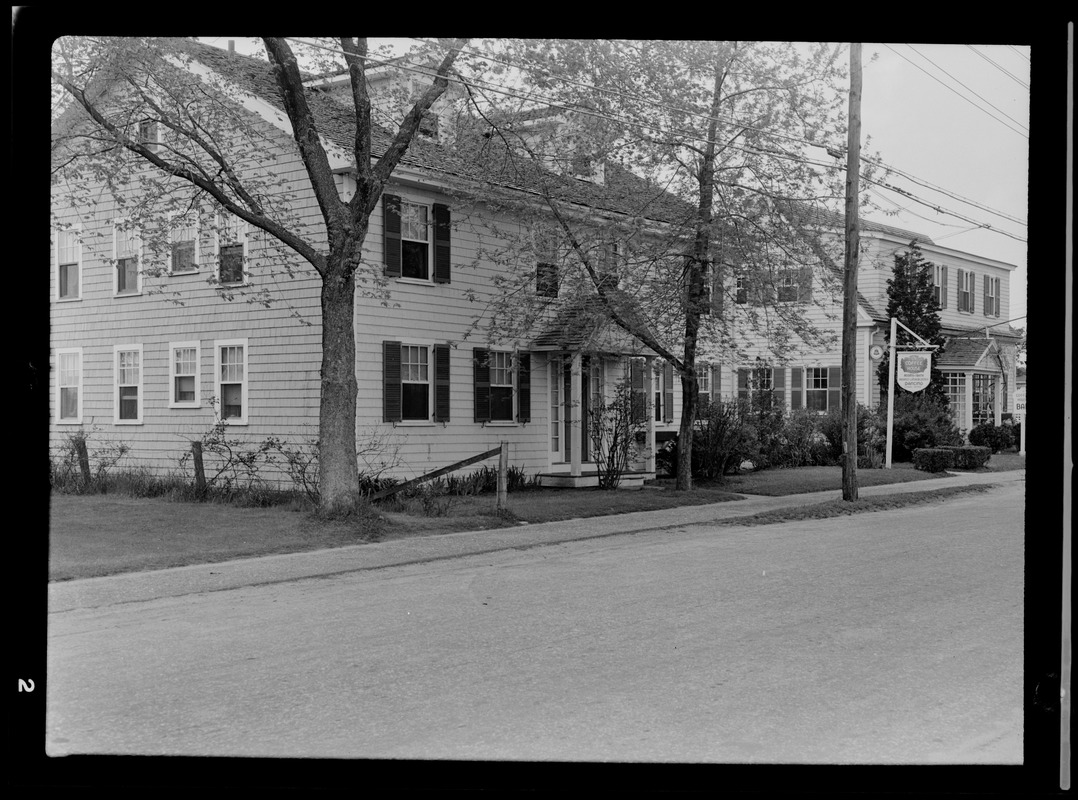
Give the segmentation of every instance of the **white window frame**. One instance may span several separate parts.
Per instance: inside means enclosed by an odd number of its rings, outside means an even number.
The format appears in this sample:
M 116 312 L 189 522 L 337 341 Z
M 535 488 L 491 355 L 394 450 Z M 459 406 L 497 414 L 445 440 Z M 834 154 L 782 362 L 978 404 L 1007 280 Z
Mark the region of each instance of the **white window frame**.
M 142 271 L 144 252 L 143 242 L 140 233 L 135 228 L 121 229 L 126 223 L 122 220 L 117 220 L 113 226 L 113 291 L 116 298 L 142 295 Z M 121 234 L 135 243 L 134 256 L 136 260 L 135 281 L 136 285 L 134 291 L 126 290 L 120 293 L 119 284 L 120 240 Z
M 698 362 L 696 365 L 696 375 L 697 379 L 698 395 L 710 398 L 711 392 L 711 373 L 712 365 L 708 362 Z
M 113 364 L 114 388 L 114 425 L 139 425 L 143 423 L 144 409 L 145 405 L 144 380 L 145 364 L 143 356 L 143 344 L 130 344 L 114 345 Z M 137 390 L 137 416 L 132 419 L 121 419 L 121 387 L 135 386 Z M 122 353 L 137 353 L 138 361 L 138 373 L 135 383 L 121 382 L 121 374 L 120 357 Z
M 169 342 L 168 347 L 169 371 L 169 408 L 201 408 L 201 401 L 200 375 L 201 371 L 201 343 L 198 339 L 193 341 Z M 191 375 L 194 379 L 194 399 L 190 401 L 182 401 L 177 398 L 176 381 L 177 377 L 187 377 L 188 373 L 178 373 L 177 368 L 176 351 L 186 349 L 194 349 L 194 370 Z
M 985 308 L 986 316 L 990 316 L 999 317 L 1001 305 L 999 295 L 1001 287 L 1001 283 L 1000 279 L 989 275 L 987 277 L 989 290 L 988 295 L 988 300 L 991 304 L 991 308 Z
M 170 275 L 184 275 L 198 273 L 201 259 L 200 246 L 200 237 L 201 233 L 200 216 L 197 210 L 193 210 L 187 214 L 176 213 L 171 216 L 169 230 L 169 246 L 167 256 L 167 270 Z M 178 231 L 188 228 L 193 228 L 193 241 L 194 247 L 193 268 L 178 271 L 173 269 L 173 248 L 178 242 L 176 235 Z M 191 221 L 191 225 L 181 224 L 185 221 Z
M 246 221 L 226 211 L 219 211 L 218 216 L 218 222 L 215 234 L 215 277 L 219 284 L 225 286 L 244 286 L 248 284 L 249 279 L 247 268 L 249 253 L 249 245 L 248 226 Z M 229 246 L 241 243 L 242 248 L 241 281 L 222 281 L 221 276 L 221 250 L 223 246 Z M 236 238 L 223 239 L 222 233 L 234 234 Z
M 550 381 L 550 419 L 551 427 L 550 432 L 551 454 L 561 454 L 562 437 L 561 435 L 563 399 L 562 392 L 562 363 L 559 358 L 552 356 L 549 363 Z
M 250 354 L 247 337 L 238 339 L 215 340 L 213 345 L 214 349 L 214 389 L 221 423 L 228 425 L 247 425 L 250 417 L 250 397 L 249 364 Z M 224 407 L 223 384 L 231 385 L 238 382 L 233 380 L 222 381 L 222 349 L 231 347 L 243 347 L 242 378 L 238 383 L 241 385 L 241 405 L 242 411 L 239 417 L 224 418 Z
M 814 412 L 825 416 L 830 411 L 828 403 L 828 394 L 831 389 L 829 382 L 830 367 L 809 366 L 803 368 L 802 386 L 803 398 L 802 408 L 806 411 Z M 809 398 L 813 397 L 822 392 L 824 402 L 822 409 L 810 407 Z M 822 379 L 822 385 L 816 384 Z
M 434 425 L 435 401 L 434 358 L 433 343 L 412 342 L 401 342 L 401 418 L 397 424 L 406 426 L 429 425 Z M 406 385 L 416 385 L 427 384 L 427 416 L 423 418 L 405 416 L 404 401 L 404 387 Z M 406 360 L 406 353 L 411 348 L 425 353 L 426 362 L 415 362 L 414 366 L 426 367 L 426 380 L 405 377 L 406 366 L 413 366 L 413 362 Z
M 943 281 L 944 270 L 946 269 L 945 265 L 939 264 L 933 264 L 933 294 L 942 311 L 945 307 L 945 299 L 943 295 L 944 286 Z
M 432 284 L 434 277 L 434 254 L 433 247 L 434 241 L 433 231 L 434 227 L 433 216 L 434 212 L 433 204 L 414 201 L 400 197 L 401 244 L 401 274 L 399 280 L 424 284 Z M 414 243 L 421 243 L 426 245 L 426 277 L 417 277 L 405 274 L 405 242 Z M 425 231 L 426 239 L 422 240 L 406 235 L 410 222 L 407 217 L 406 207 L 420 208 L 425 209 L 426 217 Z
M 56 393 L 55 398 L 56 408 L 55 419 L 58 424 L 81 424 L 83 416 L 83 349 L 79 348 L 64 348 L 56 350 Z M 73 385 L 77 393 L 76 400 L 76 416 L 72 418 L 66 418 L 62 416 L 63 405 L 62 401 L 63 389 L 72 388 L 72 384 L 65 384 L 63 360 L 65 356 L 74 356 L 77 362 L 77 378 Z
M 70 228 L 56 230 L 55 252 L 56 262 L 56 286 L 55 299 L 60 302 L 69 302 L 81 300 L 81 285 L 83 274 L 83 250 L 81 236 L 81 226 L 74 226 Z M 61 295 L 61 266 L 76 265 L 77 276 L 75 292 L 66 296 Z M 75 261 L 68 261 L 62 260 L 61 253 L 63 239 L 69 235 L 74 243 Z
M 960 313 L 975 313 L 971 310 L 971 306 L 975 307 L 974 292 L 976 291 L 975 274 L 972 270 L 963 270 L 961 278 L 958 288 L 958 309 Z M 963 305 L 963 298 L 966 300 Z
M 517 380 L 517 360 L 514 351 L 489 350 L 488 354 L 490 374 L 489 387 L 491 394 L 491 418 L 484 424 L 501 425 L 516 424 L 518 413 Z M 493 392 L 495 388 L 504 389 L 509 387 L 511 399 L 511 409 L 509 418 L 493 418 Z M 508 383 L 495 381 L 495 371 L 501 373 L 502 379 L 508 373 Z M 500 366 L 495 364 L 501 362 Z
M 161 137 L 160 132 L 161 127 L 157 120 L 147 119 L 140 120 L 137 124 L 136 129 L 137 139 L 139 143 L 144 145 L 152 152 L 158 152 L 160 148 Z M 144 134 L 144 126 L 148 126 L 148 130 L 149 136 Z
M 745 275 L 739 272 L 735 276 L 734 294 L 735 304 L 742 305 L 748 304 L 748 292 Z

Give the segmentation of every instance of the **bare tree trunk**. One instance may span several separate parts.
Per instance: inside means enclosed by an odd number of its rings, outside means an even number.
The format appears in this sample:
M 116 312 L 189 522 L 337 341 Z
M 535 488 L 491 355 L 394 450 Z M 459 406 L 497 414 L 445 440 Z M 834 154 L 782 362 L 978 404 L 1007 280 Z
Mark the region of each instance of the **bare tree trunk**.
M 340 511 L 348 507 L 358 495 L 358 472 L 356 452 L 356 420 L 357 406 L 356 355 L 354 333 L 355 284 L 353 270 L 342 276 L 342 264 L 332 263 L 322 283 L 321 296 L 322 318 L 322 356 L 319 419 L 320 428 L 319 449 L 319 489 L 322 508 L 328 511 Z

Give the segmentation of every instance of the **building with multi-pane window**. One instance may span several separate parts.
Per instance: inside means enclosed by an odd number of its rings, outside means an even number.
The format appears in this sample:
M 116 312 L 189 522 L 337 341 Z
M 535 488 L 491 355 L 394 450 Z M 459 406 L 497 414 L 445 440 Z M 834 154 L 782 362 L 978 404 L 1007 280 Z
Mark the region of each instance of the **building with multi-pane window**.
M 876 370 L 884 354 L 890 322 L 886 316 L 888 279 L 892 278 L 895 256 L 907 253 L 914 241 L 931 267 L 942 332 L 946 339 L 943 356 L 933 365 L 942 371 L 956 424 L 963 432 L 982 422 L 1000 423 L 1002 414 L 1011 412 L 1016 384 L 1015 348 L 1022 334 L 1010 326 L 1010 276 L 1016 266 L 939 245 L 921 234 L 861 219 L 856 336 L 856 395 L 858 402 L 872 408 L 887 400 L 881 396 Z M 838 407 L 842 380 L 841 337 L 842 298 L 833 278 L 839 274 L 836 266 L 830 276 L 797 267 L 780 276 L 763 296 L 753 294 L 738 275 L 733 277 L 734 315 L 740 305 L 796 306 L 814 325 L 831 333 L 832 346 L 808 346 L 794 338 L 778 352 L 757 325 L 757 342 L 747 348 L 744 356 L 724 365 L 719 374 L 729 388 L 722 396 L 764 399 L 790 410 L 805 409 L 825 413 Z M 842 219 L 819 213 L 821 236 L 834 240 L 841 235 Z
M 526 216 L 484 203 L 479 181 L 441 145 L 453 132 L 454 117 L 436 104 L 380 198 L 366 238 L 361 273 L 378 278 L 360 282 L 356 298 L 357 449 L 362 472 L 414 477 L 509 443 L 511 464 L 551 481 L 579 485 L 595 481 L 588 408 L 620 381 L 633 380 L 648 427 L 634 468 L 639 475 L 654 474 L 654 439 L 677 428 L 674 373 L 636 340 L 602 322 L 602 315 L 573 313 L 579 292 L 559 267 L 558 256 L 541 247 L 519 249 L 543 215 L 534 201 Z M 181 463 L 193 443 L 220 425 L 226 438 L 253 449 L 270 437 L 297 446 L 317 441 L 321 361 L 319 280 L 312 269 L 270 236 L 201 196 L 168 218 L 168 234 L 154 246 L 131 212 L 138 199 L 93 189 L 91 203 L 69 204 L 70 186 L 55 185 L 52 259 L 50 448 L 58 456 L 74 432 L 88 432 L 91 449 L 121 442 L 129 447 L 123 465 L 165 472 L 191 468 Z M 317 204 L 281 104 L 268 62 L 191 43 L 191 73 L 236 87 L 249 126 L 262 144 L 252 168 L 290 196 L 299 221 L 320 221 Z M 311 78 L 308 96 L 343 200 L 354 193 L 354 119 L 346 76 Z M 614 164 L 592 169 L 586 180 L 570 174 L 560 177 L 564 199 L 607 228 L 631 212 L 626 199 L 645 196 L 645 183 Z M 507 252 L 527 280 L 516 289 L 529 294 L 540 312 L 531 334 L 499 337 L 476 328 L 506 269 Z M 176 149 L 167 126 L 135 119 L 137 136 L 164 155 Z M 655 223 L 682 205 L 648 196 Z M 369 74 L 376 107 L 381 83 L 393 74 L 372 69 Z M 499 191 L 529 197 L 528 187 L 495 179 Z M 605 266 L 616 272 L 617 244 L 611 240 Z M 387 147 L 392 137 L 379 129 L 374 145 Z

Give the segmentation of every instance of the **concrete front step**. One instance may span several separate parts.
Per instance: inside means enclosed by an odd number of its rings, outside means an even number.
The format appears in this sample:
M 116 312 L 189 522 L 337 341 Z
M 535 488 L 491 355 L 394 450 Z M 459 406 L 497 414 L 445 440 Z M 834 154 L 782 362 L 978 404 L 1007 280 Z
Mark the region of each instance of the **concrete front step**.
M 582 488 L 597 487 L 599 483 L 598 473 L 594 470 L 582 472 L 578 477 L 566 472 L 540 474 L 540 485 L 544 487 L 561 488 Z M 632 472 L 623 474 L 618 486 L 618 490 L 638 490 L 643 488 L 644 482 L 655 478 L 655 472 Z

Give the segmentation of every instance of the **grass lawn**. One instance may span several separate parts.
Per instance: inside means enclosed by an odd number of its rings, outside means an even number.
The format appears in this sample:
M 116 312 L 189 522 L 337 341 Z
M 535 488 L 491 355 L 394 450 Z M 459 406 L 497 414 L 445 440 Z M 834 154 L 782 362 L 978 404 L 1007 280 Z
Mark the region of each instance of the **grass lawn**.
M 689 493 L 674 491 L 671 481 L 660 481 L 658 487 L 635 491 L 616 491 L 551 489 L 516 492 L 509 496 L 510 514 L 498 513 L 493 495 L 433 498 L 425 505 L 417 499 L 379 509 L 342 521 L 324 522 L 305 512 L 280 507 L 245 508 L 219 503 L 181 503 L 116 495 L 69 495 L 53 493 L 50 499 L 49 580 L 63 580 L 220 561 L 236 558 L 328 548 L 400 538 L 514 526 L 522 522 L 534 523 L 738 500 L 736 492 L 777 496 L 841 488 L 841 469 L 836 466 L 764 471 L 731 478 L 719 485 L 702 486 Z M 856 510 L 848 504 L 833 512 L 811 507 L 788 510 L 789 515 L 772 521 L 875 510 L 926 500 L 908 494 L 905 499 L 890 498 L 859 500 Z M 896 465 L 890 470 L 857 470 L 860 487 L 936 477 L 906 465 Z M 1011 462 L 994 455 L 988 468 L 1015 469 L 1024 467 L 1024 460 L 1013 454 Z

